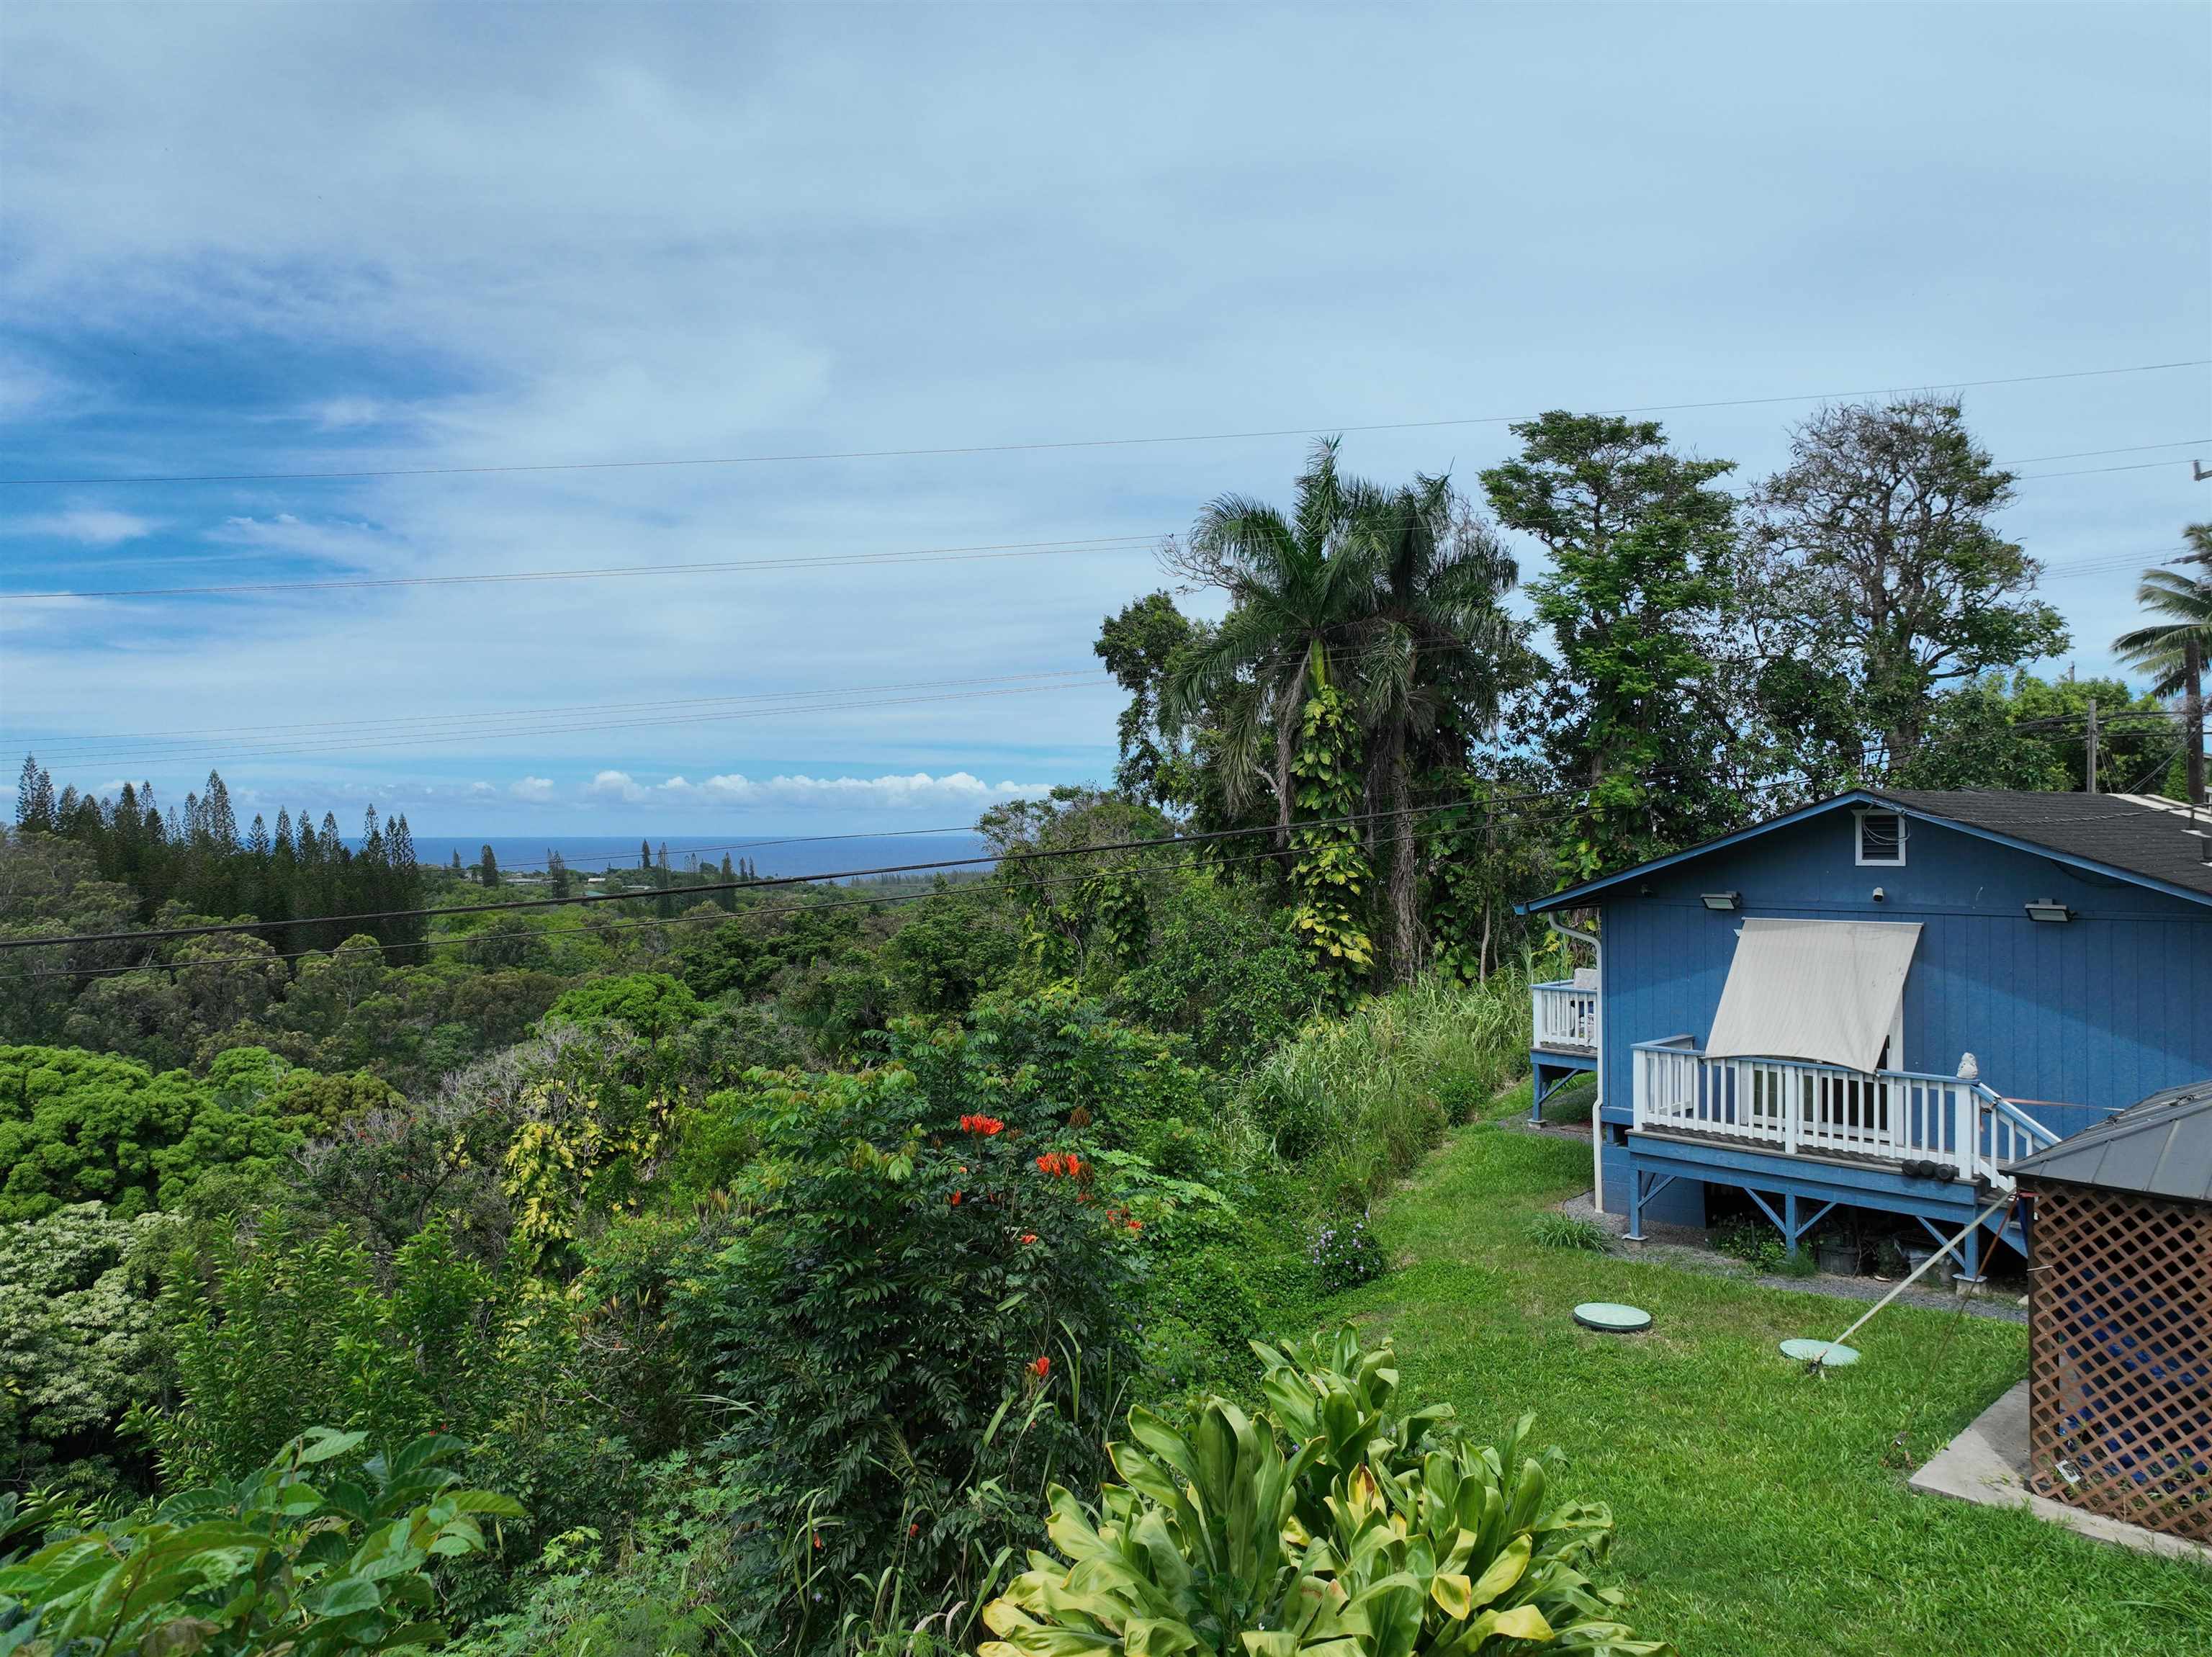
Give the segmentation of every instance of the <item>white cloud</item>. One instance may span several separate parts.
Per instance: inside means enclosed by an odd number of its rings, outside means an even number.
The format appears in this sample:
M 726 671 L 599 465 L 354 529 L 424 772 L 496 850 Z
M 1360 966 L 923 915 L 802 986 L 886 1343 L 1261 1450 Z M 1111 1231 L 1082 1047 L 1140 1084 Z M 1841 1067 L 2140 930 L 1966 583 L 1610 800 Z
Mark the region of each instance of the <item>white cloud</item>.
M 8 521 L 6 527 L 9 533 L 62 539 L 92 547 L 106 547 L 147 536 L 158 527 L 155 521 L 127 512 L 100 508 L 82 508 L 20 517 Z
M 264 518 L 234 515 L 204 533 L 204 540 L 271 555 L 300 557 L 354 567 L 378 564 L 404 548 L 393 536 L 368 522 L 341 521 L 319 522 L 305 520 L 287 512 Z
M 510 784 L 507 792 L 514 799 L 533 802 L 550 801 L 555 795 L 555 785 L 551 778 L 527 775 Z
M 603 770 L 585 789 L 589 797 L 626 803 L 750 808 L 766 807 L 893 810 L 927 807 L 960 811 L 1011 799 L 1043 795 L 1053 784 L 1004 781 L 994 783 L 963 771 L 939 775 L 923 772 L 871 777 L 782 775 L 757 780 L 738 773 L 717 775 L 696 784 L 679 774 L 657 784 L 642 784 L 623 771 Z
M 586 791 L 590 797 L 634 803 L 651 798 L 651 791 L 639 785 L 626 773 L 618 770 L 604 770 L 596 774 Z

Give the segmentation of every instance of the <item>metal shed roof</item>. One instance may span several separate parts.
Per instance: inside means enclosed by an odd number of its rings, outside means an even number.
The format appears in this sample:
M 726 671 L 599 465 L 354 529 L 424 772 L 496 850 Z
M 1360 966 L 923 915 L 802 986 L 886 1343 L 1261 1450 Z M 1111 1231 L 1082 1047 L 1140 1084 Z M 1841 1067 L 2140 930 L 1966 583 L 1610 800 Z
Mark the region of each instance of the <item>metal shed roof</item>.
M 2184 1200 L 2212 1202 L 2212 1080 L 2160 1092 L 2120 1112 L 2105 1123 L 2009 1165 L 2008 1173 L 2031 1178 L 2040 1177 L 2138 1194 Z

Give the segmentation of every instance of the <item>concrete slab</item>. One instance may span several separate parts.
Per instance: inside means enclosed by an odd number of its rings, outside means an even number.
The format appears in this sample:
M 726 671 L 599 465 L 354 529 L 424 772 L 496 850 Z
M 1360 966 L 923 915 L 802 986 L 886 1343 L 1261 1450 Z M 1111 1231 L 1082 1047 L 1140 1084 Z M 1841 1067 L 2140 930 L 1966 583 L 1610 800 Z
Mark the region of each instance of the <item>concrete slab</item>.
M 1907 1482 L 1917 1491 L 1991 1507 L 2025 1507 L 2038 1517 L 2089 1538 L 2148 1553 L 2212 1566 L 2212 1546 L 2156 1532 L 2135 1525 L 2081 1510 L 2037 1495 L 2027 1487 L 2029 1383 L 2025 1379 L 2005 1393 Z

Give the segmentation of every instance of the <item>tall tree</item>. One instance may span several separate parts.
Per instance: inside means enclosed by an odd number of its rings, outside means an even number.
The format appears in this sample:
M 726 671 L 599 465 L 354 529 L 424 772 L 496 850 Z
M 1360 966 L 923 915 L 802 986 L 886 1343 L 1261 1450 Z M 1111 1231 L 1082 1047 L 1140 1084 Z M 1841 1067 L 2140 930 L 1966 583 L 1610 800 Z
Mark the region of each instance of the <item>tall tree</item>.
M 1422 759 L 1462 760 L 1468 734 L 1493 723 L 1504 695 L 1522 681 L 1528 652 L 1504 601 L 1517 581 L 1517 566 L 1488 527 L 1458 502 L 1446 477 L 1421 477 L 1411 487 L 1364 494 L 1358 509 L 1372 554 L 1374 581 L 1358 637 L 1358 678 L 1363 722 L 1370 733 L 1367 796 L 1381 814 L 1387 862 L 1389 966 L 1398 983 L 1411 983 L 1425 955 L 1412 779 Z M 1447 755 L 1430 752 L 1442 736 L 1459 751 Z
M 1212 708 L 1231 709 L 1236 722 L 1224 743 L 1225 789 L 1231 807 L 1241 807 L 1252 782 L 1263 777 L 1275 796 L 1279 842 L 1286 844 L 1295 799 L 1291 773 L 1310 692 L 1334 684 L 1334 656 L 1347 648 L 1367 611 L 1373 572 L 1353 510 L 1352 491 L 1338 472 L 1336 440 L 1317 443 L 1296 485 L 1291 515 L 1248 496 L 1224 495 L 1205 509 L 1174 561 L 1180 570 L 1229 594 L 1231 607 L 1219 627 L 1197 648 L 1180 655 L 1169 673 L 1161 703 L 1166 722 L 1187 729 Z M 1263 769 L 1259 763 L 1268 727 L 1273 730 L 1273 763 Z M 1257 687 L 1256 698 L 1235 694 L 1240 680 Z
M 54 826 L 54 796 L 50 775 L 38 765 L 34 757 L 27 754 L 20 777 L 15 822 L 19 829 L 42 832 L 51 831 Z
M 1185 771 L 1189 763 L 1189 741 L 1183 732 L 1161 719 L 1161 695 L 1174 659 L 1202 635 L 1202 630 L 1178 610 L 1170 592 L 1158 591 L 1132 601 L 1103 623 L 1093 650 L 1131 698 L 1118 719 L 1115 787 L 1131 799 L 1164 809 L 1188 805 L 1194 790 Z
M 501 882 L 501 872 L 495 850 L 488 843 L 481 847 L 478 870 L 480 881 L 486 887 L 498 886 Z
M 2189 526 L 2184 532 L 2191 551 L 2178 563 L 2203 566 L 2206 574 L 2196 579 L 2172 569 L 2144 571 L 2137 593 L 2138 604 L 2158 620 L 2117 638 L 2112 648 L 2123 661 L 2152 673 L 2154 695 L 2182 697 L 2185 789 L 2191 804 L 2206 804 L 2204 675 L 2207 661 L 2212 661 L 2212 522 Z
M 1659 423 L 1556 411 L 1510 428 L 1522 445 L 1517 458 L 1480 474 L 1492 508 L 1501 525 L 1534 535 L 1550 553 L 1551 571 L 1528 584 L 1538 621 L 1549 630 L 1556 667 L 1537 708 L 1539 732 L 1556 771 L 1588 789 L 1573 809 L 1564 873 L 1576 879 L 1692 842 L 1737 819 L 1741 802 L 1717 760 L 1734 742 L 1722 693 L 1723 626 L 1730 609 L 1736 503 L 1714 484 L 1733 464 L 1685 458 L 1669 450 Z
M 1923 395 L 1883 405 L 1826 407 L 1794 431 L 1791 463 L 1756 492 L 1753 585 L 1758 606 L 1773 627 L 1776 658 L 1814 666 L 1839 718 L 1829 725 L 1880 744 L 1887 763 L 1900 761 L 1919 744 L 1934 698 L 1991 669 L 2020 666 L 2064 649 L 2068 636 L 2057 610 L 2031 596 L 2039 566 L 1989 521 L 2013 498 L 2013 480 L 1970 436 L 1956 400 Z M 1856 769 L 1860 753 L 1831 756 Z

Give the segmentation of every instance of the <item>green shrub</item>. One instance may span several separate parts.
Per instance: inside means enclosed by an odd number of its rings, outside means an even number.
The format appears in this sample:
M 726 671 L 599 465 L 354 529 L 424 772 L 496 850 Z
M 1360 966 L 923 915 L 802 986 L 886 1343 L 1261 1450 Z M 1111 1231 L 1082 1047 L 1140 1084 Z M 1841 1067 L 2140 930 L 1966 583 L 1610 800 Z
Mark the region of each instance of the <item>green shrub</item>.
M 171 1486 L 238 1477 L 311 1423 L 337 1424 L 386 1444 L 447 1433 L 467 1447 L 471 1477 L 510 1490 L 529 1510 L 514 1539 L 524 1541 L 623 1513 L 635 1499 L 634 1456 L 608 1429 L 574 1300 L 462 1255 L 441 1221 L 433 1221 L 380 1269 L 370 1252 L 341 1232 L 295 1238 L 281 1224 L 219 1241 L 210 1258 L 173 1276 L 163 1301 L 174 1350 L 177 1407 L 139 1417 Z M 481 1563 L 453 1586 L 463 1608 L 473 1611 L 498 1604 L 501 1587 Z
M 1159 883 L 1149 906 L 1152 929 L 1144 959 L 1124 972 L 1110 993 L 1109 1006 L 1149 1029 L 1185 1035 L 1202 1061 L 1226 1070 L 1243 1070 L 1311 1018 L 1328 990 L 1325 978 L 1297 941 L 1284 911 L 1266 905 L 1248 891 L 1222 885 L 1208 874 Z
M 690 987 L 665 972 L 641 972 L 596 979 L 562 994 L 544 1016 L 546 1021 L 587 1022 L 609 1019 L 619 1020 L 650 1041 L 672 1033 L 700 1015 L 703 1006 Z
M 1308 1255 L 1323 1292 L 1337 1292 L 1380 1277 L 1387 1269 L 1383 1252 L 1370 1228 L 1368 1214 L 1344 1211 L 1325 1217 L 1316 1228 L 1308 1245 Z
M 1794 1251 L 1774 1228 L 1754 1219 L 1741 1219 L 1715 1232 L 1711 1246 L 1764 1275 L 1788 1271 Z
M 123 1422 L 133 1407 L 153 1400 L 159 1386 L 158 1268 L 164 1245 L 178 1222 L 159 1213 L 118 1220 L 96 1202 L 56 1209 L 39 1220 L 0 1225 L 0 1482 L 29 1483 L 60 1479 L 76 1494 L 92 1495 L 144 1479 L 143 1453 L 121 1433 Z
M 1528 1226 L 1530 1240 L 1539 1246 L 1596 1252 L 1608 1252 L 1612 1241 L 1611 1234 L 1589 1218 L 1549 1210 L 1535 1216 Z
M 729 1193 L 738 1220 L 729 1243 L 687 1273 L 675 1313 L 692 1348 L 707 1355 L 714 1394 L 738 1403 L 713 1451 L 743 1496 L 732 1516 L 747 1540 L 734 1617 L 745 1639 L 809 1645 L 830 1639 L 846 1614 L 872 1617 L 887 1571 L 915 1617 L 973 1597 L 1000 1552 L 1034 1533 L 1049 1478 L 1094 1477 L 1115 1396 L 1137 1362 L 1126 1294 L 1133 1222 L 1100 1192 L 1087 1136 L 1067 1126 L 1065 1100 L 1034 1087 L 1031 1064 L 1008 1076 L 982 1066 L 962 1032 L 941 1031 L 936 1063 L 841 1075 L 756 1076 L 752 1102 L 759 1152 Z
M 211 1657 L 346 1657 L 374 1651 L 420 1650 L 441 1642 L 434 1564 L 483 1552 L 486 1544 L 479 1517 L 515 1516 L 520 1510 L 507 1496 L 465 1488 L 439 1460 L 462 1447 L 451 1438 L 420 1438 L 392 1453 L 352 1460 L 363 1436 L 318 1429 L 285 1445 L 267 1465 L 241 1479 L 173 1495 L 147 1516 L 67 1536 L 0 1570 L 0 1647 L 31 1657 L 88 1652 L 198 1653 Z
M 1597 1587 L 1589 1574 L 1605 1556 L 1613 1523 L 1606 1508 L 1558 1500 L 1559 1458 L 1528 1453 L 1528 1416 L 1501 1449 L 1473 1445 L 1442 1406 L 1404 1415 L 1393 1405 L 1397 1377 L 1389 1346 L 1367 1354 L 1348 1328 L 1297 1358 L 1262 1347 L 1267 1406 L 1255 1417 L 1217 1398 L 1178 1421 L 1139 1407 L 1128 1416 L 1129 1441 L 1112 1447 L 1120 1483 L 1105 1486 L 1095 1508 L 1056 1485 L 1049 1535 L 1060 1560 L 1039 1553 L 984 1614 L 998 1640 L 981 1646 L 981 1657 L 1157 1657 L 1163 1653 L 1201 1657 L 1466 1657 L 1540 1648 L 1626 1657 L 1661 1651 L 1619 1621 L 1620 1591 Z
M 70 1048 L 0 1047 L 0 1221 L 35 1219 L 65 1205 L 95 1200 L 107 1204 L 117 1219 L 187 1204 L 201 1179 L 215 1170 L 244 1168 L 262 1183 L 337 1100 L 332 1090 L 290 1069 L 263 1048 L 241 1048 L 222 1054 L 205 1080 L 177 1069 L 157 1074 L 132 1061 Z

